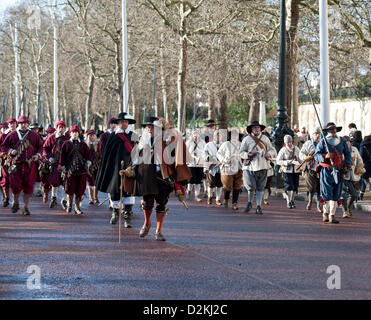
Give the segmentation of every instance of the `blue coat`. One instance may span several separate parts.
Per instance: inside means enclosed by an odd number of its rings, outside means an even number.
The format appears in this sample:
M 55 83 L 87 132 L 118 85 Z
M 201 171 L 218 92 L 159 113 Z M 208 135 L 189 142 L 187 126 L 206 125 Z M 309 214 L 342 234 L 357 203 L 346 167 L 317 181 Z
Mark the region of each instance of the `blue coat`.
M 338 201 L 341 197 L 343 186 L 343 179 L 342 174 L 339 168 L 335 169 L 338 179 L 338 183 L 336 184 L 332 173 L 333 169 L 329 168 L 322 167 L 320 173 L 320 189 L 322 198 L 327 201 L 331 200 Z M 340 137 L 340 143 L 335 147 L 338 152 L 344 156 L 344 161 L 346 165 L 351 166 L 351 154 L 345 139 Z M 319 163 L 323 163 L 325 161 L 322 155 L 328 153 L 326 145 L 323 138 L 317 145 L 315 153 L 313 158 Z M 335 153 L 334 146 L 333 146 L 329 144 L 329 153 Z

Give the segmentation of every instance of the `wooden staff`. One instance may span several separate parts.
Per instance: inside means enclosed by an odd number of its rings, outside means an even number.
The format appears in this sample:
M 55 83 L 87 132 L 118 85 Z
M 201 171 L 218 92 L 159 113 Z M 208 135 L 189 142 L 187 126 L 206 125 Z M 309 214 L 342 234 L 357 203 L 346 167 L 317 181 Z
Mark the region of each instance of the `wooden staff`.
M 122 199 L 123 195 L 123 176 L 120 175 L 121 180 L 120 191 L 120 202 L 119 219 L 119 243 L 121 243 L 121 220 L 123 208 L 123 203 Z M 121 170 L 124 170 L 124 167 L 125 163 L 123 159 L 121 162 Z

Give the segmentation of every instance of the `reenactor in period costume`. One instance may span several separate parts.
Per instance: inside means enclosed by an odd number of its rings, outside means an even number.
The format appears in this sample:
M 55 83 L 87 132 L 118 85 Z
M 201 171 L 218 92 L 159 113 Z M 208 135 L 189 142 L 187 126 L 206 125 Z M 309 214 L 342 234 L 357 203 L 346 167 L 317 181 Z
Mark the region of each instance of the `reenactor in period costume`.
M 311 210 L 313 198 L 314 195 L 316 195 L 317 205 L 317 211 L 322 212 L 320 201 L 320 185 L 319 178 L 316 171 L 317 164 L 314 159 L 314 155 L 316 147 L 320 140 L 321 132 L 320 128 L 316 128 L 313 133 L 310 140 L 306 141 L 300 150 L 299 157 L 302 162 L 303 173 L 307 189 L 309 193 L 308 196 L 308 203 L 306 209 Z
M 228 133 L 228 140 L 221 145 L 217 153 L 217 157 L 221 164 L 220 168 L 221 172 L 221 180 L 223 185 L 224 191 L 224 207 L 227 208 L 230 197 L 232 191 L 232 210 L 238 210 L 238 200 L 241 189 L 243 183 L 242 178 L 242 167 L 241 160 L 239 152 L 240 146 L 240 137 L 239 130 L 233 129 Z
M 365 172 L 364 165 L 362 158 L 357 148 L 353 146 L 351 140 L 349 136 L 345 136 L 343 137 L 346 141 L 349 149 L 351 153 L 352 160 L 351 161 L 351 170 L 347 171 L 344 176 L 344 180 L 342 196 L 343 202 L 342 201 L 343 214 L 343 218 L 348 218 L 352 216 L 352 207 L 354 203 L 358 198 L 358 190 L 360 190 L 360 182 L 362 174 Z
M 192 177 L 188 183 L 187 190 L 187 199 L 190 199 L 190 194 L 193 188 L 195 192 L 195 201 L 200 202 L 203 200 L 200 198 L 201 184 L 203 179 L 204 169 L 204 164 L 203 153 L 206 144 L 204 139 L 201 139 L 199 133 L 196 129 L 192 134 L 192 135 L 189 139 L 186 144 L 187 148 L 192 156 L 192 157 L 187 164 L 191 171 Z
M 61 152 L 63 144 L 70 139 L 69 135 L 66 132 L 66 125 L 64 121 L 58 121 L 56 127 L 57 129 L 55 133 L 49 136 L 43 145 L 43 159 L 40 165 L 44 195 L 43 200 L 45 204 L 48 200 L 48 195 L 51 189 L 52 192 L 51 201 L 49 207 L 52 208 L 56 206 L 59 187 L 63 185 L 63 181 L 61 177 L 61 173 L 58 169 L 59 161 L 61 156 Z
M 34 196 L 40 197 L 42 196 L 41 185 L 41 178 L 39 168 L 39 166 L 37 172 L 37 177 L 36 181 L 34 185 L 34 190 L 33 192 Z M 44 138 L 39 132 L 39 124 L 37 123 L 34 123 L 30 124 L 29 128 L 40 136 L 41 141 L 44 143 Z
M 91 153 L 90 157 L 92 164 L 90 168 L 90 176 L 88 176 L 88 186 L 89 200 L 89 204 L 99 204 L 98 195 L 98 191 L 96 187 L 95 188 L 95 183 L 96 177 L 100 163 L 101 156 L 99 152 L 98 145 L 97 137 L 95 131 L 93 130 L 88 130 L 86 133 L 87 139 L 86 137 L 86 142 L 89 147 Z
M 223 185 L 221 179 L 220 169 L 220 165 L 219 161 L 217 157 L 217 153 L 220 145 L 220 137 L 219 132 L 217 129 L 214 133 L 213 138 L 209 140 L 205 147 L 203 151 L 203 155 L 207 184 L 207 188 L 208 198 L 207 203 L 211 205 L 214 191 L 216 196 L 216 205 L 220 206 L 222 205 L 221 200 L 220 202 L 223 189 Z
M 105 193 L 108 193 L 110 200 L 110 204 L 112 208 L 112 216 L 110 222 L 112 224 L 116 224 L 118 220 L 120 207 L 120 200 L 123 201 L 124 207 L 124 228 L 131 228 L 131 217 L 133 213 L 132 209 L 135 199 L 129 193 L 123 192 L 123 199 L 120 199 L 121 178 L 119 172 L 124 169 L 128 168 L 131 164 L 131 152 L 138 138 L 136 134 L 129 130 L 128 126 L 137 122 L 127 113 L 120 113 L 118 117 L 114 120 L 118 125 L 115 131 L 111 133 L 105 143 L 95 184 L 98 190 Z
M 7 135 L 1 147 L 2 151 L 8 155 L 7 161 L 9 166 L 9 180 L 13 195 L 13 199 L 12 212 L 15 213 L 19 210 L 19 197 L 21 192 L 24 192 L 24 201 L 23 215 L 30 215 L 29 207 L 29 203 L 37 177 L 37 163 L 41 158 L 42 146 L 42 142 L 39 135 L 28 128 L 29 124 L 29 119 L 23 115 L 17 120 L 18 128 Z
M 90 157 L 90 151 L 86 143 L 79 138 L 80 132 L 81 132 L 79 126 L 73 125 L 69 131 L 71 138 L 65 142 L 62 146 L 59 164 L 59 169 L 62 173 L 62 177 L 64 178 L 65 192 L 67 195 L 67 201 L 62 201 L 62 208 L 68 212 L 72 211 L 73 198 L 75 194 L 75 214 L 83 214 L 81 209 L 82 197 L 84 194 L 86 189 L 87 175 L 89 175 L 89 168 L 91 164 Z
M 10 195 L 10 191 L 9 176 L 7 163 L 6 161 L 7 155 L 2 152 L 0 153 L 1 159 L 0 157 L 1 165 L 1 172 L 0 185 L 2 189 L 2 193 L 3 207 L 7 207 L 9 205 Z M 0 149 L 5 139 L 10 132 L 15 131 L 17 127 L 17 123 L 16 119 L 12 118 L 11 118 L 7 120 L 6 125 L 7 123 L 7 128 L 2 134 L 0 138 Z
M 163 119 L 159 119 L 155 117 L 151 117 L 141 126 L 146 128 L 138 144 L 132 153 L 133 163 L 135 170 L 135 179 L 134 195 L 143 197 L 142 204 L 142 208 L 144 212 L 144 224 L 140 231 L 139 236 L 144 238 L 148 233 L 151 226 L 151 222 L 150 218 L 156 201 L 156 212 L 157 226 L 155 235 L 157 241 L 164 241 L 166 240 L 162 233 L 162 228 L 167 210 L 166 206 L 171 192 L 175 189 L 180 201 L 184 200 L 184 193 L 182 198 L 180 194 L 180 187 L 186 184 L 191 175 L 186 163 L 188 157 L 192 157 L 188 152 L 180 132 L 173 128 Z
M 48 127 L 46 131 L 46 139 L 50 136 L 55 133 L 56 129 L 52 127 Z
M 109 129 L 105 132 L 100 135 L 99 142 L 99 146 L 98 146 L 100 155 L 101 154 L 103 154 L 103 150 L 106 142 L 110 134 L 114 132 L 117 126 L 117 121 L 114 117 L 109 120 Z
M 336 207 L 341 204 L 341 200 L 340 200 L 343 189 L 343 173 L 351 168 L 351 153 L 344 138 L 338 136 L 337 132 L 341 131 L 343 127 L 336 127 L 335 123 L 329 122 L 323 131 L 327 132 L 327 137 L 322 139 L 318 144 L 313 158 L 318 162 L 317 170 L 319 171 L 320 179 L 321 202 L 325 204 L 323 210 L 323 222 L 339 223 L 335 218 Z
M 265 125 L 260 125 L 258 121 L 253 121 L 246 129 L 248 134 L 242 141 L 240 149 L 240 156 L 243 162 L 243 182 L 245 187 L 248 191 L 248 203 L 243 213 L 248 213 L 252 207 L 252 199 L 254 195 L 254 191 L 256 191 L 256 214 L 262 214 L 261 204 L 264 194 L 264 189 L 267 179 L 267 173 L 270 166 L 270 161 L 275 151 L 268 137 L 261 132 L 265 129 Z
M 279 152 L 276 161 L 283 171 L 284 175 L 284 187 L 286 195 L 287 204 L 287 208 L 292 209 L 296 207 L 294 200 L 295 196 L 298 192 L 300 173 L 299 167 L 301 163 L 299 157 L 300 149 L 293 144 L 293 137 L 290 135 L 286 135 L 284 138 L 284 145 Z

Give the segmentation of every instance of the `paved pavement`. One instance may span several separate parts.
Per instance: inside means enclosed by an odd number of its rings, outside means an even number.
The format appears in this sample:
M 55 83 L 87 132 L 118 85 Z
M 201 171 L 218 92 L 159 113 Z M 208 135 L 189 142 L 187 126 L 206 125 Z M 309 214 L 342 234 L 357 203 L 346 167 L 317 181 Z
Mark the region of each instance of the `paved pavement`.
M 123 229 L 122 244 L 118 244 L 118 226 L 109 225 L 110 213 L 105 205 L 99 208 L 85 204 L 84 216 L 76 216 L 54 209 L 50 209 L 38 199 L 32 201 L 30 217 L 10 213 L 9 209 L 0 208 L 0 299 L 228 299 L 371 299 L 371 214 L 356 210 L 352 219 L 341 219 L 339 210 L 340 225 L 323 224 L 319 213 L 305 211 L 305 202 L 298 201 L 296 210 L 286 209 L 283 198 L 272 198 L 270 206 L 264 206 L 264 215 L 236 213 L 230 209 L 191 202 L 188 212 L 173 198 L 170 202 L 171 213 L 166 217 L 163 232 L 167 239 L 166 243 L 154 241 L 155 215 L 150 233 L 145 239 L 139 239 L 138 233 L 143 221 L 142 214 L 136 204 L 132 229 Z M 28 277 L 27 268 L 31 265 L 39 266 L 41 275 L 41 289 L 29 290 L 26 285 Z M 341 290 L 331 290 L 327 289 L 327 280 L 332 275 L 325 272 L 332 264 L 341 268 Z M 245 203 L 245 196 L 241 196 L 241 208 Z

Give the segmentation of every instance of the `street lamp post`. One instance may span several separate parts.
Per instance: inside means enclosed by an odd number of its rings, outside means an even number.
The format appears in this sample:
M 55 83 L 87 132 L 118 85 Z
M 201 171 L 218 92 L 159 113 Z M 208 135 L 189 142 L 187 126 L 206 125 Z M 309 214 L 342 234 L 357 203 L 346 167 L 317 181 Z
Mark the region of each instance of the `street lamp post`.
M 274 145 L 278 151 L 282 148 L 285 135 L 290 135 L 294 136 L 293 131 L 289 128 L 288 123 L 288 119 L 286 103 L 287 74 L 286 51 L 286 0 L 280 0 L 280 44 L 279 67 L 279 72 L 278 95 L 277 109 L 276 122 L 275 127 L 272 133 L 272 138 Z M 282 188 L 283 185 L 281 177 L 277 172 L 276 179 L 277 177 L 276 184 L 277 188 Z

